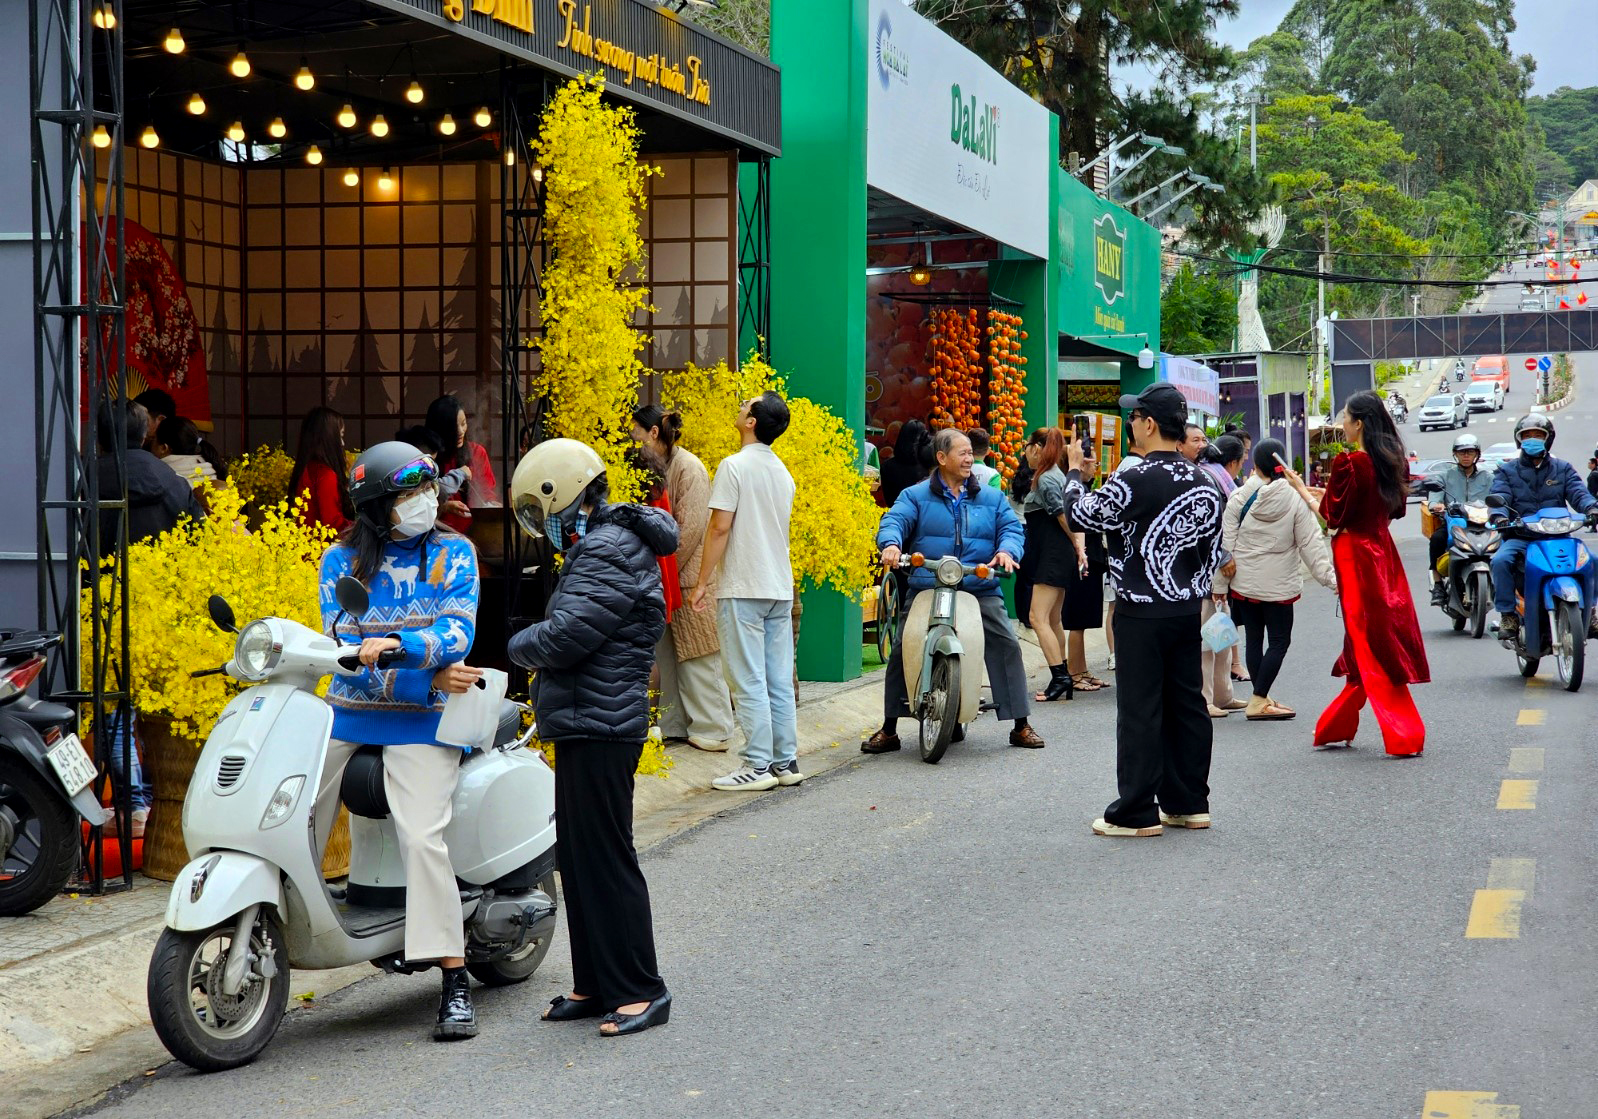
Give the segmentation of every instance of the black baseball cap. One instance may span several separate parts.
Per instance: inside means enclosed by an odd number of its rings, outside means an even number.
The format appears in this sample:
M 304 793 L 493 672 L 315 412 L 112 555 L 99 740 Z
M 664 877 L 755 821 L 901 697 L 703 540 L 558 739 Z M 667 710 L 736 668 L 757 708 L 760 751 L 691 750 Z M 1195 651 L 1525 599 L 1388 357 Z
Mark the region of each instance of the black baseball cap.
M 1186 399 L 1175 386 L 1167 382 L 1156 382 L 1137 394 L 1122 394 L 1119 399 L 1119 409 L 1124 412 L 1140 411 L 1146 414 L 1162 427 L 1185 424 L 1189 413 L 1189 406 Z

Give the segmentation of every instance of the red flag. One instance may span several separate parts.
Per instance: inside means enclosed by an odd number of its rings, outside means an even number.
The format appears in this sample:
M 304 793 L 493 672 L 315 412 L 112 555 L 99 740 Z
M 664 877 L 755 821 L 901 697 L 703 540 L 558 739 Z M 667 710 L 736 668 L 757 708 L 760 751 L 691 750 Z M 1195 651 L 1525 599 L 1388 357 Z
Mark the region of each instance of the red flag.
M 1569 262 L 1570 267 L 1575 270 L 1579 270 L 1580 266 L 1580 262 L 1579 258 L 1572 258 Z
M 1571 309 L 1570 305 L 1566 300 L 1561 299 L 1557 307 L 1561 310 L 1567 310 Z
M 1584 291 L 1578 294 L 1577 301 L 1577 305 L 1583 305 L 1589 300 L 1587 295 Z

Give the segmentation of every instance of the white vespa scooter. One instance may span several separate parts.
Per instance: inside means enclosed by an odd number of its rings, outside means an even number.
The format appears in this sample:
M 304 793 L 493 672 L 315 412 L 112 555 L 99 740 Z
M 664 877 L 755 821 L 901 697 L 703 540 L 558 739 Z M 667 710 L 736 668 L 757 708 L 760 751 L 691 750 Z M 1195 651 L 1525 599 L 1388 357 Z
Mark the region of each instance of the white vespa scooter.
M 964 577 L 988 578 L 996 573 L 987 564 L 965 565 L 956 555 L 934 560 L 916 553 L 900 557 L 899 568 L 932 567 L 936 583 L 929 593 L 918 594 L 911 603 L 902 634 L 902 660 L 910 712 L 919 720 L 921 760 L 934 765 L 941 760 L 957 729 L 972 723 L 985 708 L 981 701 L 984 671 L 985 639 L 979 603 L 975 596 L 961 588 Z
M 177 876 L 147 978 L 151 1022 L 163 1043 L 176 1058 L 203 1072 L 236 1067 L 254 1059 L 272 1039 L 287 1006 L 290 968 L 326 969 L 367 961 L 390 971 L 416 971 L 403 961 L 405 873 L 384 790 L 381 747 L 365 747 L 348 763 L 340 794 L 351 813 L 352 857 L 347 894 L 326 886 L 315 841 L 314 801 L 330 737 L 333 711 L 314 691 L 323 676 L 358 673 L 357 651 L 291 620 L 264 617 L 237 631 L 230 606 L 214 595 L 209 610 L 218 627 L 238 634 L 231 661 L 214 672 L 250 683 L 223 711 L 203 748 L 183 804 L 183 831 L 192 859 Z M 460 883 L 468 971 L 483 984 L 506 985 L 529 979 L 547 953 L 556 922 L 554 775 L 520 729 L 522 705 L 506 703 L 492 741 L 465 753 L 445 840 Z M 336 588 L 341 610 L 358 617 L 369 608 L 365 587 L 346 576 Z M 386 652 L 380 664 L 399 659 Z

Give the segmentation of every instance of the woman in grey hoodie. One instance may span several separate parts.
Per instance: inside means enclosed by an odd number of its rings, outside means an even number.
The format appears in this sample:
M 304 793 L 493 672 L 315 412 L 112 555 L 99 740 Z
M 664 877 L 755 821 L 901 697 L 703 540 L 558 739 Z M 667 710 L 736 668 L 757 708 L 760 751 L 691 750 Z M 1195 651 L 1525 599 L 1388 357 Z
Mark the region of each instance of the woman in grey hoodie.
M 1249 720 L 1280 720 L 1294 718 L 1296 711 L 1271 699 L 1270 693 L 1291 641 L 1295 602 L 1302 596 L 1304 567 L 1318 582 L 1336 591 L 1336 579 L 1329 548 L 1317 517 L 1283 479 L 1276 456 L 1286 457 L 1282 443 L 1267 438 L 1254 447 L 1253 474 L 1230 495 L 1223 517 L 1222 546 L 1232 557 L 1235 567 L 1217 573 L 1212 591 L 1218 600 L 1230 595 L 1234 620 L 1243 628 L 1246 639 L 1245 657 L 1255 692 L 1244 713 Z

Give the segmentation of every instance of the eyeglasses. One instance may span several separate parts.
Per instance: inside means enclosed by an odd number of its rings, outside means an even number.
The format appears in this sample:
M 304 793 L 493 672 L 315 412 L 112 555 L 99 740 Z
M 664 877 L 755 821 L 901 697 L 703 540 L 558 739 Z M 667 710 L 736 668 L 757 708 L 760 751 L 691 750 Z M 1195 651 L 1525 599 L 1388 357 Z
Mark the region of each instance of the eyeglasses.
M 430 456 L 424 455 L 392 472 L 389 478 L 391 483 L 401 489 L 414 489 L 437 479 L 439 475 L 437 464 Z

